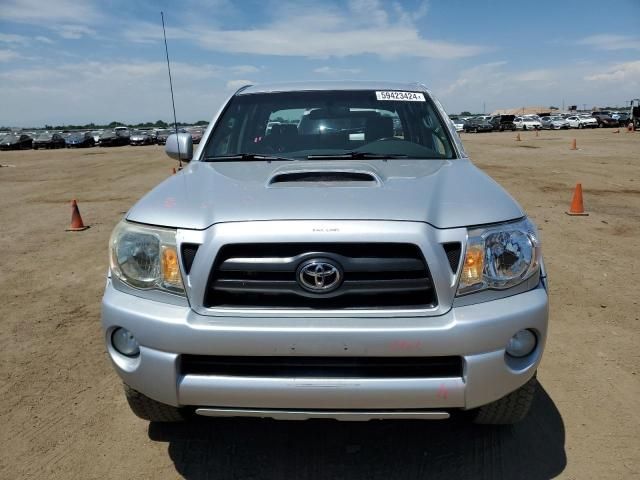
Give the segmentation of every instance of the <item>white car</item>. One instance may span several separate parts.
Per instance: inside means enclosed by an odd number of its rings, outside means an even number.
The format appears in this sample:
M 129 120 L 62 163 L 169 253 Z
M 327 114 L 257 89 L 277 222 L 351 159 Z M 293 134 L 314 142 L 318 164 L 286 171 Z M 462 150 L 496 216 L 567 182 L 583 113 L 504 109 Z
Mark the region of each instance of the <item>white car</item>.
M 568 121 L 571 128 L 576 128 L 580 129 L 585 128 L 597 128 L 598 124 L 597 120 L 593 117 L 589 116 L 580 116 L 574 115 L 576 116 L 571 116 L 566 119 Z
M 464 130 L 464 122 L 462 119 L 458 118 L 453 118 L 455 119 L 450 119 L 455 128 L 457 132 L 460 132 Z
M 529 117 L 516 117 L 514 120 L 514 124 L 516 129 L 527 130 L 538 130 L 542 128 L 541 122 L 533 118 Z

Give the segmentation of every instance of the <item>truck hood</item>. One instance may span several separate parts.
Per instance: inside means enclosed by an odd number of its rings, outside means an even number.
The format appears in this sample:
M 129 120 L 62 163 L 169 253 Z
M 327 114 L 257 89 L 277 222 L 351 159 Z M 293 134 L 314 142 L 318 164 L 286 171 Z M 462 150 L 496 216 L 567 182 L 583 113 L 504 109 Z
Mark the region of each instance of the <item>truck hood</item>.
M 148 224 L 188 229 L 206 229 L 214 223 L 271 220 L 387 220 L 427 222 L 439 229 L 500 222 L 519 218 L 525 215 L 517 202 L 494 181 L 466 159 L 444 160 L 394 160 L 357 161 L 209 162 L 193 162 L 176 175 L 170 177 L 147 194 L 128 212 L 127 220 Z

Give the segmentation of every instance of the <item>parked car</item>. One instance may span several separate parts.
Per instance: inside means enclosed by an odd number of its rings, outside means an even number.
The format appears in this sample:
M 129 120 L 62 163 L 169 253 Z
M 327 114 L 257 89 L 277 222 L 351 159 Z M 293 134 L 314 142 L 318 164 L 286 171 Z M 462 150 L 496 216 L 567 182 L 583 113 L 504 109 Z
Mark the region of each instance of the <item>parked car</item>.
M 94 138 L 94 142 L 96 145 L 99 144 L 100 137 L 104 131 L 105 130 L 96 130 L 91 132 L 92 137 Z
M 95 146 L 95 142 L 94 137 L 91 132 L 76 132 L 69 135 L 65 140 L 67 148 L 80 148 L 91 147 Z
M 515 115 L 497 115 L 492 117 L 490 121 L 492 125 L 494 130 L 503 131 L 508 130 L 515 131 L 516 128 L 514 123 Z
M 525 116 L 526 117 L 515 117 L 514 122 L 515 128 L 523 130 L 538 130 L 542 128 L 542 125 L 540 121 L 534 118 Z
M 465 131 L 464 130 L 464 121 L 458 117 L 449 117 L 457 132 Z
M 157 130 L 156 135 L 156 140 L 159 145 L 164 145 L 166 142 L 167 138 L 171 133 L 171 131 L 167 129 L 160 129 L 162 130 Z
M 493 124 L 489 121 L 484 118 L 480 117 L 472 117 L 466 121 L 463 125 L 463 129 L 466 134 L 472 132 L 476 133 L 483 132 L 489 132 L 493 131 Z
M 45 132 L 41 132 L 36 135 L 33 139 L 32 148 L 36 150 L 42 148 L 48 149 L 65 148 L 65 140 L 61 133 Z
M 0 150 L 12 150 L 27 149 L 31 149 L 33 140 L 31 136 L 24 134 L 11 133 L 3 137 L 0 141 Z
M 507 424 L 523 420 L 536 397 L 536 373 L 545 346 L 548 318 L 547 282 L 536 227 L 513 198 L 469 160 L 460 139 L 428 89 L 413 84 L 344 82 L 320 88 L 317 83 L 252 86 L 236 92 L 224 105 L 195 155 L 191 134 L 170 135 L 165 148 L 170 157 L 189 163 L 176 175 L 170 176 L 135 204 L 115 228 L 109 241 L 110 265 L 101 311 L 104 342 L 115 371 L 122 378 L 127 401 L 135 414 L 149 421 L 179 421 L 191 416 L 255 416 L 281 419 L 332 418 L 344 420 L 393 419 L 443 419 L 463 409 L 476 423 Z M 284 110 L 302 119 L 304 112 L 314 112 L 306 135 L 294 123 L 266 134 L 267 118 Z M 351 137 L 337 127 L 358 124 L 365 120 L 364 135 Z M 404 138 L 393 137 L 393 113 L 401 119 Z M 333 126 L 331 132 L 314 129 L 314 122 Z
M 615 112 L 610 116 L 614 119 L 618 121 L 620 127 L 626 127 L 629 121 L 629 114 L 626 112 Z
M 150 145 L 154 143 L 153 139 L 147 132 L 141 131 L 135 131 L 130 134 L 129 140 L 130 145 Z
M 560 116 L 545 116 L 541 118 L 541 128 L 544 129 L 556 130 L 563 129 L 569 129 L 570 126 L 567 120 Z
M 193 128 L 187 130 L 191 135 L 193 143 L 195 144 L 199 144 L 202 138 L 203 134 L 203 130 L 199 128 Z
M 580 128 L 578 129 L 587 128 L 597 128 L 598 124 L 597 120 L 591 116 L 585 115 L 575 115 L 566 118 L 571 128 Z
M 104 147 L 118 146 L 129 145 L 129 133 L 128 129 L 115 129 L 105 131 L 100 135 L 99 146 Z
M 608 127 L 618 127 L 621 125 L 617 119 L 612 118 L 608 112 L 595 112 L 591 115 L 596 119 L 599 128 Z

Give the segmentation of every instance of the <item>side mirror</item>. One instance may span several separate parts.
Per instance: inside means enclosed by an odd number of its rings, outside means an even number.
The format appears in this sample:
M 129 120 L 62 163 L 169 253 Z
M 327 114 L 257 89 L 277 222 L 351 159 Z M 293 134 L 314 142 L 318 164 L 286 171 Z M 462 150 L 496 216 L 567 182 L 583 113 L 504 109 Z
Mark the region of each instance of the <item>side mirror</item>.
M 166 140 L 165 151 L 168 156 L 176 160 L 179 160 L 187 162 L 191 161 L 193 154 L 193 143 L 191 135 L 187 133 L 170 134 Z

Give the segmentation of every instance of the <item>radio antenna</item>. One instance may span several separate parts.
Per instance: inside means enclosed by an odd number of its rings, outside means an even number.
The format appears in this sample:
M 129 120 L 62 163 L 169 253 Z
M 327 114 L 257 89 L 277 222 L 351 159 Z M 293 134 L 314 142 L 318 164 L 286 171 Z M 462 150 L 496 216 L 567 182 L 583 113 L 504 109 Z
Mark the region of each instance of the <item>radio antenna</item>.
M 164 17 L 163 11 L 160 11 L 161 15 L 163 32 L 165 49 L 168 71 L 173 112 L 174 120 L 174 127 L 176 136 L 178 152 L 179 169 L 182 169 L 182 164 L 180 150 L 180 143 L 178 139 L 178 129 L 174 98 L 170 65 L 167 43 L 165 26 Z

